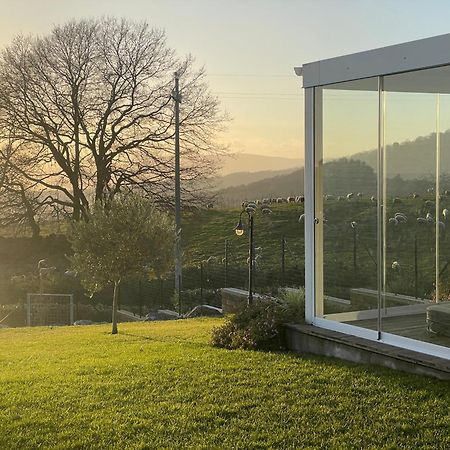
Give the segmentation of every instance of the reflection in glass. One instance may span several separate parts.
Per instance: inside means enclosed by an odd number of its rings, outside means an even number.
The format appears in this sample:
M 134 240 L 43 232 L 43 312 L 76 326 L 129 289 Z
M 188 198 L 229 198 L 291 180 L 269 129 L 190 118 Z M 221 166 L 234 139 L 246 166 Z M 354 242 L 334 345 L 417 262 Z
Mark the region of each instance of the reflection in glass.
M 315 213 L 317 220 L 315 230 L 316 292 L 315 315 L 367 329 L 397 335 L 450 348 L 450 67 L 432 69 L 336 84 L 315 89 Z
M 378 79 L 374 78 L 332 85 L 321 89 L 316 89 L 315 124 L 316 171 L 315 175 L 316 216 L 319 220 L 315 230 L 316 235 L 316 315 L 327 319 L 343 321 L 357 319 L 359 310 L 370 310 L 377 316 L 377 200 L 378 96 Z
M 447 138 L 450 128 L 448 106 L 443 108 L 450 86 L 450 72 L 448 68 L 438 68 L 384 77 L 384 115 L 383 119 L 385 142 L 384 152 L 385 168 L 383 179 L 383 202 L 385 206 L 384 225 L 383 290 L 382 331 L 450 347 L 450 335 L 435 334 L 433 325 L 427 315 L 438 320 L 445 319 L 436 304 L 441 301 L 447 285 L 446 277 L 447 243 L 443 210 L 450 207 L 445 192 L 450 188 L 445 173 L 450 162 L 449 154 L 442 147 L 448 147 Z

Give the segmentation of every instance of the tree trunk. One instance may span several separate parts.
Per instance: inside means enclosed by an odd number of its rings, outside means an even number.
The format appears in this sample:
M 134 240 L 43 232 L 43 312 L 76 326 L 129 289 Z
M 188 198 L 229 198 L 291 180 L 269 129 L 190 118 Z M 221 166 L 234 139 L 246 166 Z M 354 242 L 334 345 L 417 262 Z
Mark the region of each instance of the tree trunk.
M 118 299 L 118 297 L 120 281 L 116 281 L 114 284 L 113 298 L 112 319 L 112 334 L 118 334 L 117 321 Z
M 32 238 L 33 240 L 37 240 L 40 236 L 40 227 L 36 221 L 35 222 L 34 216 L 29 218 L 29 222 L 32 232 Z
M 32 239 L 37 240 L 40 236 L 40 227 L 35 218 L 35 211 L 32 203 L 27 196 L 27 194 L 23 185 L 20 185 L 20 191 L 22 203 L 25 209 L 25 216 L 29 226 L 32 232 Z

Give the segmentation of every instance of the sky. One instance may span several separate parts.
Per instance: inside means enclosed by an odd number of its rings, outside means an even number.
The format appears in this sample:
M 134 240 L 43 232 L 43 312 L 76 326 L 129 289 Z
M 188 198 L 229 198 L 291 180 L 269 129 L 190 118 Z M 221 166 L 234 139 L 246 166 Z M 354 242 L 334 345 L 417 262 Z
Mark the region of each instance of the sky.
M 293 67 L 308 62 L 450 32 L 450 0 L 218 0 L 0 0 L 0 47 L 5 47 L 16 34 L 47 34 L 53 25 L 75 18 L 87 18 L 113 16 L 146 21 L 152 26 L 165 29 L 169 45 L 181 55 L 193 54 L 199 66 L 205 66 L 211 91 L 220 98 L 223 107 L 232 119 L 222 139 L 233 152 L 281 156 L 291 158 L 303 158 L 303 96 L 300 79 L 294 75 Z

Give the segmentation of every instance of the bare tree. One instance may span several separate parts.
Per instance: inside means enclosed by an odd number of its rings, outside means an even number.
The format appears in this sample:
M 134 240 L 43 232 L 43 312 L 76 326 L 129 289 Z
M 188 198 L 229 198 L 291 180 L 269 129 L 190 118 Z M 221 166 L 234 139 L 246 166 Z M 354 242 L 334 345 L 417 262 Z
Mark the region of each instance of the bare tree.
M 217 156 L 222 150 L 215 142 L 216 133 L 220 130 L 224 119 L 216 99 L 208 91 L 203 70 L 194 71 L 192 57 L 181 61 L 166 44 L 164 32 L 151 28 L 146 24 L 113 19 L 73 21 L 57 27 L 47 37 L 18 37 L 4 50 L 0 63 L 0 126 L 21 152 L 22 168 L 17 169 L 30 182 L 40 185 L 58 206 L 70 210 L 75 219 L 85 216 L 92 201 L 108 203 L 119 190 L 141 188 L 161 202 L 170 203 L 172 198 L 174 173 L 173 154 L 174 122 L 172 93 L 174 71 L 182 71 L 181 91 L 183 96 L 181 112 L 181 134 L 183 194 L 187 201 L 198 199 L 204 181 L 213 174 Z
M 0 225 L 5 226 L 15 225 L 19 228 L 24 227 L 29 228 L 34 239 L 40 236 L 40 228 L 39 221 L 41 217 L 45 213 L 52 201 L 51 196 L 45 196 L 45 189 L 31 182 L 25 177 L 21 173 L 18 169 L 21 165 L 17 157 L 19 152 L 10 145 L 4 145 L 0 150 Z

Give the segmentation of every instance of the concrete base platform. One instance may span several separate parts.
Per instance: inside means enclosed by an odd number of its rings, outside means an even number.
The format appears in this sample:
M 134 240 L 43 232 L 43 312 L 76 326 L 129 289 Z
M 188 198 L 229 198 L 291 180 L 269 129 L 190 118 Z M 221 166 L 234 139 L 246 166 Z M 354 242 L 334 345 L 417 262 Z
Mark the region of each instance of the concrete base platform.
M 374 341 L 308 325 L 288 324 L 286 328 L 286 337 L 288 349 L 297 353 L 308 353 L 333 357 L 362 364 L 378 365 L 411 373 L 430 376 L 444 380 L 450 380 L 450 360 L 427 355 Z

